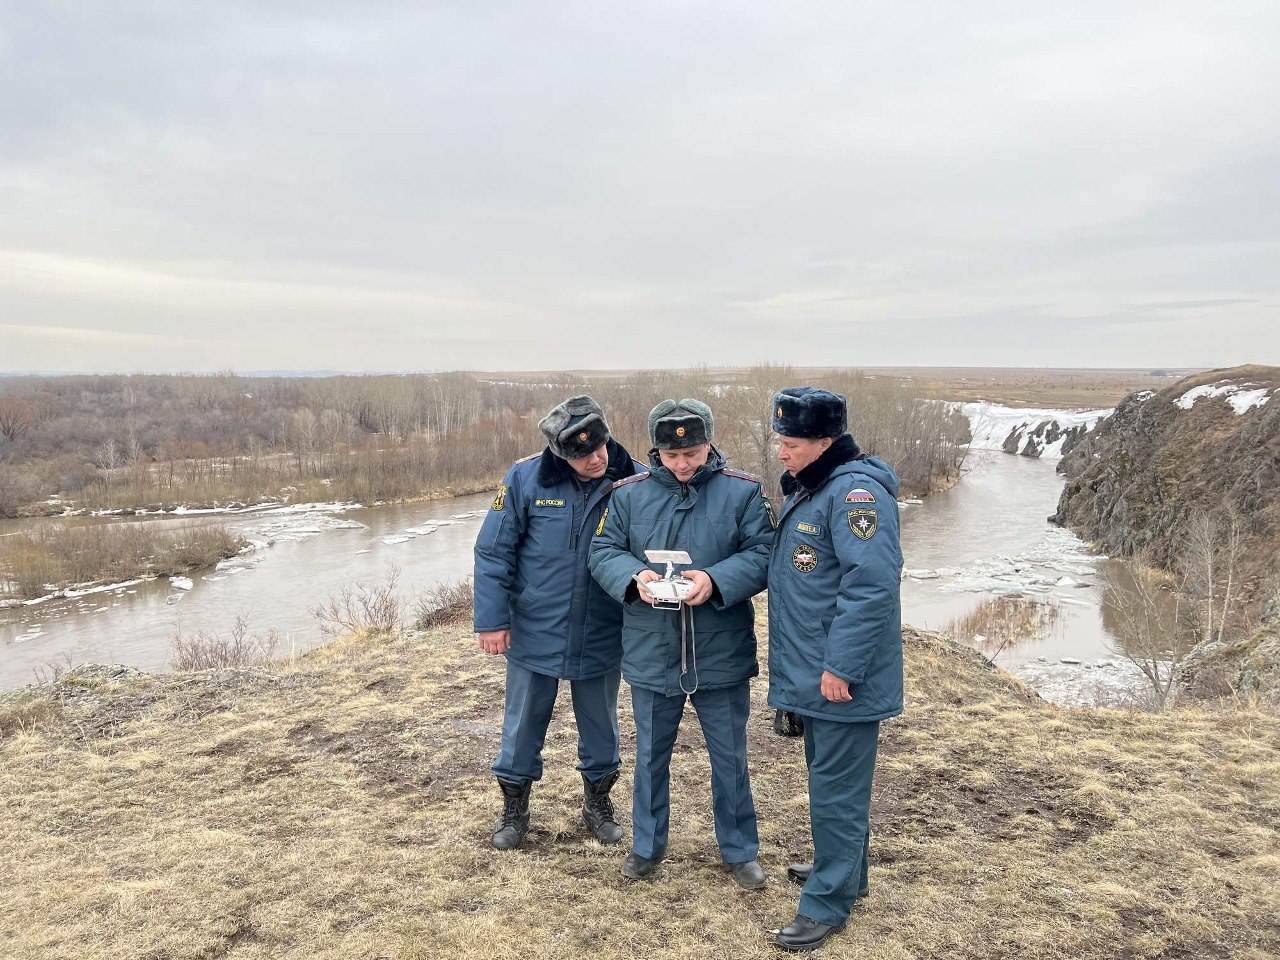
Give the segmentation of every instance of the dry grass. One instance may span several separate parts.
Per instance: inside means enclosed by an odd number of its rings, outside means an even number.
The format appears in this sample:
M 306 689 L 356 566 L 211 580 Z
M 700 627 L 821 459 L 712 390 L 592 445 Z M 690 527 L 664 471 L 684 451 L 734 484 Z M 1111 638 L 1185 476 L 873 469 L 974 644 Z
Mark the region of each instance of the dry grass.
M 770 932 L 791 917 L 798 893 L 781 878 L 786 862 L 808 857 L 802 748 L 772 734 L 764 682 L 756 681 L 750 745 L 768 888 L 740 893 L 719 864 L 711 827 L 707 762 L 696 722 L 688 716 L 673 761 L 673 825 L 670 855 L 657 883 L 630 885 L 617 874 L 622 851 L 589 842 L 576 812 L 581 800 L 571 713 L 563 702 L 546 747 L 547 777 L 534 791 L 532 832 L 523 850 L 502 855 L 486 845 L 499 797 L 487 770 L 496 749 L 502 706 L 500 663 L 479 653 L 464 623 L 421 634 L 341 640 L 272 673 L 245 671 L 129 678 L 116 682 L 66 678 L 40 696 L 46 706 L 0 705 L 0 850 L 0 940 L 5 958 L 341 958 L 764 957 L 773 955 Z M 1280 877 L 1280 720 L 1264 714 L 1074 712 L 1041 703 L 1015 680 L 932 634 L 908 634 L 909 711 L 884 727 L 873 819 L 872 894 L 822 956 L 895 958 L 1228 957 L 1262 960 L 1280 952 L 1274 893 Z M 624 798 L 635 744 L 628 697 L 623 696 Z

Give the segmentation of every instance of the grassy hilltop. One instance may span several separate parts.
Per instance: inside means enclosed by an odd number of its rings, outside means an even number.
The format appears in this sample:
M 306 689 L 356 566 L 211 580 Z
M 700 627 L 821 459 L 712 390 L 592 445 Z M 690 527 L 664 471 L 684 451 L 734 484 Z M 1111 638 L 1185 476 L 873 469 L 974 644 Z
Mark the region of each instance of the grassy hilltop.
M 709 771 L 696 720 L 687 715 L 673 764 L 673 828 L 669 859 L 658 883 L 633 885 L 618 876 L 622 850 L 589 842 L 577 814 L 581 793 L 569 710 L 562 704 L 547 748 L 547 776 L 534 792 L 533 828 L 524 850 L 501 855 L 486 844 L 499 795 L 489 774 L 502 708 L 500 665 L 475 649 L 466 623 L 423 634 L 352 638 L 269 670 L 145 676 L 81 671 L 32 698 L 0 704 L 0 905 L 0 940 L 5 958 L 340 958 L 763 957 L 775 955 L 770 932 L 792 917 L 798 890 L 781 879 L 786 862 L 808 857 L 802 745 L 773 736 L 763 680 L 756 681 L 750 747 L 768 889 L 741 893 L 719 864 L 711 827 Z M 1256 960 L 1280 954 L 1276 893 L 1280 867 L 1280 718 L 1244 708 L 1226 714 L 1078 712 L 1047 705 L 1012 678 L 935 634 L 907 631 L 908 712 L 885 726 L 873 815 L 872 894 L 820 957 L 1228 957 Z M 624 696 L 624 776 L 616 792 L 626 813 L 635 733 Z

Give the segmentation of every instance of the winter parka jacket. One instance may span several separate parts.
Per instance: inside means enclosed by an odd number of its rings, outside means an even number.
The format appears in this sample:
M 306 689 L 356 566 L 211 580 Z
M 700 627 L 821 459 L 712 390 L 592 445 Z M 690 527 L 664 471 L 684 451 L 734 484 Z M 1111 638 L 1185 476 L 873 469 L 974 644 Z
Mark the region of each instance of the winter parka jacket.
M 685 485 L 679 482 L 653 451 L 650 471 L 617 483 L 603 524 L 593 541 L 589 563 L 596 581 L 624 607 L 622 673 L 629 683 L 667 696 L 736 684 L 759 674 L 751 597 L 764 589 L 773 530 L 758 478 L 727 468 L 723 455 L 713 446 L 709 460 Z M 693 562 L 682 569 L 705 570 L 716 587 L 709 601 L 683 611 L 656 609 L 640 599 L 632 578 L 645 568 L 665 573 L 665 564 L 649 564 L 644 553 L 649 549 L 687 550 Z M 681 618 L 693 614 L 682 639 Z
M 612 494 L 615 481 L 635 474 L 643 465 L 633 460 L 620 443 L 608 440 L 609 465 L 605 476 L 586 491 L 568 463 L 547 450 L 512 465 L 483 523 L 474 548 L 474 629 L 478 632 L 510 629 L 508 660 L 535 673 L 566 679 L 589 679 L 620 669 L 622 612 L 617 603 L 593 580 L 586 566 L 590 544 Z
M 876 457 L 860 455 L 851 437 L 845 435 L 794 478 L 783 476 L 786 498 L 776 532 L 768 578 L 770 704 L 778 709 L 836 721 L 869 722 L 899 715 L 903 708 L 903 670 L 900 591 L 902 560 L 899 540 L 898 479 L 892 468 Z M 851 702 L 830 702 L 823 697 L 820 687 L 824 669 L 850 682 Z

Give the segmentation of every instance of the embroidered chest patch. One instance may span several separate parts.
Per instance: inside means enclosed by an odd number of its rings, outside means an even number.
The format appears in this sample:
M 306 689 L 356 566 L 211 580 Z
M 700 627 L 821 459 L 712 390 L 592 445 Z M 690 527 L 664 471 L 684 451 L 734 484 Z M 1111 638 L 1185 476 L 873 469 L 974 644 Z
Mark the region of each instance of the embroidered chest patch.
M 823 530 L 821 526 L 805 522 L 797 522 L 796 529 L 799 532 L 821 537 Z
M 544 507 L 563 508 L 566 504 L 565 500 L 561 499 L 537 499 L 533 502 L 535 507 Z
M 492 505 L 492 510 L 497 511 L 503 511 L 505 504 L 505 500 L 507 489 L 506 484 L 501 484 Z
M 854 535 L 865 541 L 871 539 L 878 529 L 878 515 L 875 509 L 865 509 L 848 510 L 848 520 L 849 526 Z
M 855 488 L 848 493 L 845 498 L 845 503 L 860 503 L 873 504 L 876 502 L 874 494 L 863 488 Z
M 814 570 L 818 564 L 818 555 L 814 548 L 806 544 L 801 544 L 793 550 L 792 559 L 793 566 L 802 573 L 808 573 Z

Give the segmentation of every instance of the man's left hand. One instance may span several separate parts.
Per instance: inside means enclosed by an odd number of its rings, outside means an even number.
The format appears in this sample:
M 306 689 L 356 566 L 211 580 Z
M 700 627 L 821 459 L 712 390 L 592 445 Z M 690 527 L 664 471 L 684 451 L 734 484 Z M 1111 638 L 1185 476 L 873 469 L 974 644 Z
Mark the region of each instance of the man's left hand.
M 683 572 L 683 576 L 694 582 L 694 587 L 684 601 L 688 606 L 697 606 L 709 600 L 715 588 L 714 582 L 706 572 L 699 570 L 688 570 Z
M 849 682 L 828 671 L 824 670 L 821 680 L 821 692 L 825 699 L 832 702 L 848 702 L 853 699 L 849 689 Z

